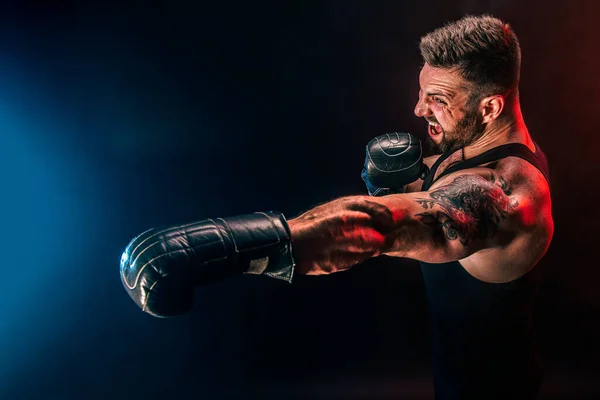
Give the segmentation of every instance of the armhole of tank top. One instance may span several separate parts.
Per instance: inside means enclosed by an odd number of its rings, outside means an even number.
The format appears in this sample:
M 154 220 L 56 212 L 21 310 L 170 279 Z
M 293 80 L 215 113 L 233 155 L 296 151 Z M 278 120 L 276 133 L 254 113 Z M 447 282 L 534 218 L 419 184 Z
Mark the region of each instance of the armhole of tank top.
M 549 178 L 544 170 L 545 163 L 543 159 L 542 153 L 537 151 L 539 147 L 536 142 L 536 153 L 532 152 L 529 148 L 522 144 L 512 143 L 491 149 L 484 153 L 471 159 L 456 164 L 445 170 L 434 180 L 430 182 L 428 189 L 438 180 L 447 175 L 464 169 L 471 168 L 490 163 L 511 156 L 520 158 L 528 162 L 538 169 L 546 179 L 549 185 Z M 433 169 L 431 173 L 436 173 Z

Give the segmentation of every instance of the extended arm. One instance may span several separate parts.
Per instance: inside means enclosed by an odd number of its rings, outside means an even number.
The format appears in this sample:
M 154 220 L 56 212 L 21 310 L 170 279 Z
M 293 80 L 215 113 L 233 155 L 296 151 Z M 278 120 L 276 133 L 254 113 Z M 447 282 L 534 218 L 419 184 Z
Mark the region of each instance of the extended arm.
M 431 191 L 406 194 L 398 194 L 381 197 L 355 196 L 342 198 L 314 208 L 289 222 L 297 264 L 296 272 L 310 274 L 325 274 L 344 270 L 366 259 L 387 253 L 423 261 L 438 263 L 462 259 L 484 248 L 503 245 L 511 241 L 519 230 L 518 203 L 510 187 L 502 177 L 495 176 L 490 172 L 486 178 L 476 174 L 459 175 Z

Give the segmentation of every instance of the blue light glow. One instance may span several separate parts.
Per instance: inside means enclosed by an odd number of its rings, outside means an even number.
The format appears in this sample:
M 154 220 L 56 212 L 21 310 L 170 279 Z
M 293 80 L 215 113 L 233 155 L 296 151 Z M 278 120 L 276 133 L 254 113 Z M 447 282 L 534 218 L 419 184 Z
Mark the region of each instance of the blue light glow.
M 67 338 L 82 307 L 79 299 L 84 292 L 85 270 L 83 251 L 90 244 L 90 230 L 101 230 L 102 224 L 98 215 L 90 212 L 94 207 L 95 194 L 89 190 L 90 173 L 77 145 L 71 140 L 75 136 L 68 119 L 36 76 L 29 77 L 27 70 L 18 66 L 10 67 L 5 58 L 0 69 L 0 180 L 2 189 L 0 195 L 0 249 L 2 256 L 2 279 L 0 283 L 0 353 L 4 356 L 0 367 L 0 388 L 4 388 L 19 374 L 31 368 L 48 362 L 42 350 L 56 346 Z

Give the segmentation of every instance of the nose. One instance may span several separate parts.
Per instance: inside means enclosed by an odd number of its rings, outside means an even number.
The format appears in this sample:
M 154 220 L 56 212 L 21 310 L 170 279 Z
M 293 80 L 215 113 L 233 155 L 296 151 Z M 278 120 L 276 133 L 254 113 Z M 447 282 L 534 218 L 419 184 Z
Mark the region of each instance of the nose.
M 431 111 L 428 106 L 428 105 L 422 95 L 422 92 L 419 92 L 419 97 L 416 105 L 414 110 L 414 114 L 418 117 L 424 117 L 429 116 L 431 115 Z

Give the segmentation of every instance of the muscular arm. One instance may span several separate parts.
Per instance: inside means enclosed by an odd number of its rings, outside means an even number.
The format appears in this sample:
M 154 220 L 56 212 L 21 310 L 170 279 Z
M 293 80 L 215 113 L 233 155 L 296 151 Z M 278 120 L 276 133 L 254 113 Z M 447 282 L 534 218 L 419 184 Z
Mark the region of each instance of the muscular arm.
M 503 245 L 511 241 L 520 229 L 519 205 L 510 187 L 502 177 L 493 175 L 491 171 L 486 178 L 476 174 L 466 174 L 457 176 L 431 191 L 392 195 L 381 197 L 354 196 L 339 199 L 315 208 L 289 221 L 299 273 L 324 274 L 344 270 L 368 258 L 387 253 L 433 263 L 438 263 L 462 259 L 484 248 Z

